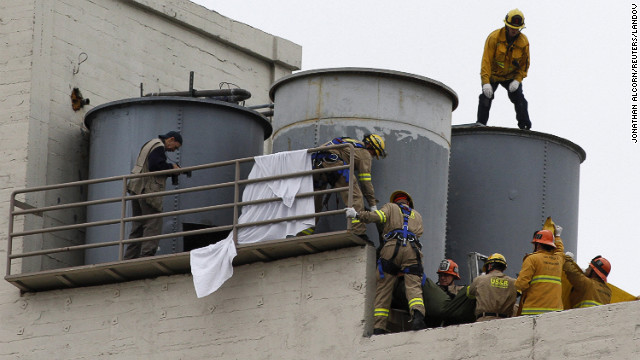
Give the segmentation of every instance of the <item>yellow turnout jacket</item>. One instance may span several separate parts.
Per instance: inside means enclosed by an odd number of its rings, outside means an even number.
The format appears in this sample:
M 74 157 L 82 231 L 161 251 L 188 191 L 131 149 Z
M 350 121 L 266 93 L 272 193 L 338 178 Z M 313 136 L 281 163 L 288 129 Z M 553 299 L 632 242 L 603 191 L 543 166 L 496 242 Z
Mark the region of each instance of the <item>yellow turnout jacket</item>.
M 599 305 L 610 304 L 612 292 L 608 285 L 599 279 L 587 277 L 577 264 L 569 257 L 565 257 L 564 270 L 569 281 L 573 287 L 569 296 L 571 307 L 575 308 L 590 307 Z
M 521 310 L 521 315 L 534 315 L 554 311 L 564 310 L 562 298 L 562 285 L 561 278 L 565 259 L 564 254 L 564 247 L 560 237 L 555 237 L 556 250 L 550 251 L 540 250 L 526 256 L 523 260 L 522 268 L 516 281 L 516 289 L 522 293 Z
M 530 63 L 529 52 L 529 43 L 527 37 L 521 32 L 510 46 L 507 41 L 505 28 L 501 28 L 492 32 L 488 37 L 486 41 L 481 64 L 481 78 L 482 84 L 492 83 L 510 80 L 516 80 L 520 82 L 526 77 Z

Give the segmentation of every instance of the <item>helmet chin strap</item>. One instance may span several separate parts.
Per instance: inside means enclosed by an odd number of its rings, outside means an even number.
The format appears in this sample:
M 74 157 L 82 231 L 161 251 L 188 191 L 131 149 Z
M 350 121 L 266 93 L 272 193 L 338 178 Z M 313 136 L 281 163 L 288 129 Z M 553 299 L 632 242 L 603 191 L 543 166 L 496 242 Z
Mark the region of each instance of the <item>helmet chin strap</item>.
M 519 36 L 521 32 L 521 29 L 518 29 L 516 34 L 512 36 L 510 36 L 510 32 L 509 29 L 510 29 L 506 24 L 505 26 L 505 33 L 507 40 L 509 43 L 513 43 Z

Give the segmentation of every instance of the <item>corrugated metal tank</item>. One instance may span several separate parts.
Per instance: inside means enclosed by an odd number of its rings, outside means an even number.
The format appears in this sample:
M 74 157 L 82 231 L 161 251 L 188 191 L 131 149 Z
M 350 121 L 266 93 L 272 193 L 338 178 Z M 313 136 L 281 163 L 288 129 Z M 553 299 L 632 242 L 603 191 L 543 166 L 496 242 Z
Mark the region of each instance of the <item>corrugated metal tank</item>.
M 452 111 L 457 107 L 458 101 L 456 93 L 442 83 L 425 77 L 396 71 L 360 68 L 335 68 L 300 72 L 280 79 L 271 86 L 270 95 L 275 104 L 273 122 L 274 129 L 273 152 L 316 147 L 336 137 L 345 136 L 361 139 L 368 133 L 375 133 L 384 137 L 388 154 L 386 159 L 374 160 L 372 174 L 376 196 L 383 205 L 394 190 L 401 189 L 408 191 L 413 197 L 416 209 L 423 215 L 425 233 L 421 240 L 424 246 L 426 269 L 435 268 L 444 254 L 446 215 L 446 199 Z M 318 225 L 317 232 L 346 228 L 345 216 L 338 215 L 330 218 L 323 218 Z M 368 225 L 368 236 L 377 242 L 378 234 L 374 225 Z M 329 203 L 331 209 L 345 207 L 334 200 L 339 197 L 334 194 Z
M 545 133 L 507 128 L 454 126 L 452 132 L 446 250 L 447 256 L 459 264 L 464 283 L 469 283 L 468 252 L 478 252 L 488 256 L 496 252 L 503 254 L 508 262 L 507 274 L 514 277 L 521 267 L 523 256 L 533 250 L 531 242 L 534 231 L 541 229 L 546 217 L 551 216 L 555 222 L 563 227 L 562 237 L 566 250 L 576 253 L 577 245 L 580 164 L 585 160 L 586 154 L 581 147 L 565 139 Z
M 263 154 L 264 140 L 271 135 L 272 128 L 268 120 L 257 112 L 235 104 L 200 98 L 178 97 L 166 97 L 162 96 L 126 99 L 97 106 L 85 115 L 85 124 L 90 130 L 90 153 L 89 178 L 94 179 L 129 174 L 144 143 L 171 130 L 181 131 L 184 143 L 178 151 L 167 154 L 168 159 L 184 167 L 254 156 Z M 203 213 L 182 215 L 164 218 L 163 233 L 230 224 L 232 220 L 232 210 L 226 209 Z M 233 201 L 233 187 L 165 197 L 163 206 L 166 211 L 213 205 Z M 167 190 L 219 183 L 233 180 L 235 173 L 233 166 L 196 171 L 190 179 L 183 175 L 179 176 L 180 185 L 175 186 L 167 179 Z M 87 228 L 86 243 L 94 243 L 119 240 L 119 225 Z M 87 211 L 87 218 L 90 222 L 120 217 L 120 203 L 91 206 Z M 122 183 L 115 183 L 89 185 L 88 200 L 119 196 L 122 191 Z M 117 260 L 117 247 L 86 250 L 85 262 L 89 264 Z M 161 239 L 159 254 L 180 252 L 192 246 L 184 243 L 182 238 Z M 129 222 L 126 227 L 126 238 L 131 227 Z M 243 172 L 246 177 L 250 169 L 244 167 Z M 126 210 L 130 217 L 130 204 Z

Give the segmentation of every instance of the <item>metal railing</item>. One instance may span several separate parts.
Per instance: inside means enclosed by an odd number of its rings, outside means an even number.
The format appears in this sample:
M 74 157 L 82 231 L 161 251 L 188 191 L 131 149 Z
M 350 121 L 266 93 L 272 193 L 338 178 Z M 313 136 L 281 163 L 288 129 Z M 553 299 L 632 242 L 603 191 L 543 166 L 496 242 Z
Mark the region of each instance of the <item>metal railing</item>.
M 203 234 L 232 230 L 234 243 L 238 246 L 238 228 L 272 224 L 280 222 L 320 217 L 345 213 L 342 209 L 243 223 L 238 222 L 241 207 L 283 200 L 279 197 L 241 202 L 240 189 L 243 185 L 324 173 L 347 169 L 353 174 L 353 144 L 341 144 L 332 146 L 307 149 L 309 153 L 336 148 L 351 147 L 349 164 L 332 167 L 290 173 L 285 175 L 246 179 L 241 179 L 241 164 L 254 162 L 255 157 L 251 157 L 182 168 L 141 174 L 133 174 L 22 189 L 12 192 L 10 200 L 6 276 L 11 275 L 12 260 L 36 256 L 114 246 L 118 246 L 118 261 L 123 261 L 124 245 L 151 240 Z M 233 219 L 232 224 L 201 229 L 175 232 L 153 236 L 125 240 L 125 227 L 126 223 L 135 221 L 203 212 L 233 208 Z M 152 197 L 175 195 L 186 193 L 224 188 L 233 187 L 233 202 L 193 208 L 163 212 L 156 214 L 126 217 L 127 201 Z M 195 173 L 200 170 L 216 168 L 225 166 L 235 166 L 235 181 L 212 184 L 138 195 L 130 195 L 127 191 L 127 180 L 140 177 L 166 175 L 167 177 L 189 171 Z M 16 238 L 34 235 L 81 229 L 112 224 L 119 224 L 119 239 L 114 241 L 50 248 L 27 252 L 21 251 L 13 252 L 13 245 Z M 77 208 L 85 208 L 95 205 L 106 204 L 120 202 L 120 217 L 106 220 L 59 225 L 32 230 L 13 231 L 17 217 L 31 215 L 43 216 L 47 212 Z M 122 183 L 122 191 L 119 197 L 73 202 L 57 205 L 38 207 L 30 205 L 17 199 L 18 195 L 58 190 L 117 181 Z M 349 176 L 348 186 L 296 194 L 296 198 L 308 197 L 348 191 L 348 207 L 353 205 L 353 196 L 354 176 Z M 351 222 L 347 221 L 347 230 L 351 229 Z M 45 243 L 41 248 L 46 248 Z
M 469 283 L 476 277 L 482 274 L 482 270 L 484 265 L 488 258 L 486 255 L 481 254 L 477 252 L 468 252 L 468 264 L 470 272 L 470 276 Z

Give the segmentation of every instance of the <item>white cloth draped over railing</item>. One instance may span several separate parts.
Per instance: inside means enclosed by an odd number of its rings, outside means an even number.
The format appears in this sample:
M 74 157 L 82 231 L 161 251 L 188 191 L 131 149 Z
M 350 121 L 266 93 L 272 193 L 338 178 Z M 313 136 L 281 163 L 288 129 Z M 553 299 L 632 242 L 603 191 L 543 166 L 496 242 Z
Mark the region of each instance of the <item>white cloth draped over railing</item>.
M 296 194 L 313 192 L 313 181 L 311 175 L 303 176 L 255 183 L 247 185 L 242 196 L 242 202 L 277 197 L 281 197 L 283 201 L 274 201 L 260 204 L 243 206 L 241 214 L 238 219 L 239 224 L 314 213 L 314 197 L 295 198 Z M 206 296 L 216 291 L 233 273 L 232 261 L 237 254 L 233 238 L 233 231 L 227 238 L 209 246 L 192 250 L 190 254 L 190 261 L 195 290 L 198 298 Z M 290 174 L 311 169 L 311 156 L 305 149 L 255 157 L 255 163 L 248 177 L 250 179 Z M 243 227 L 238 229 L 238 244 L 249 244 L 285 238 L 289 235 L 295 235 L 300 231 L 315 225 L 314 217 L 302 220 L 279 222 L 267 225 Z

